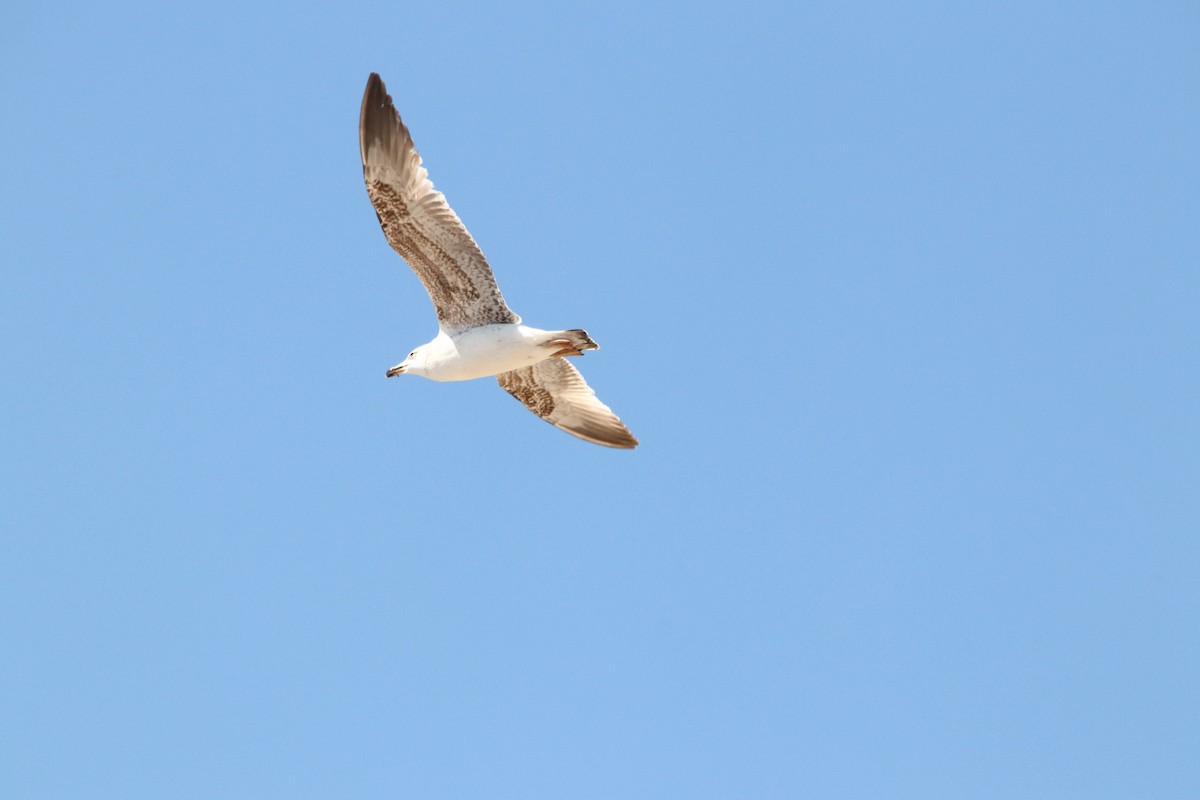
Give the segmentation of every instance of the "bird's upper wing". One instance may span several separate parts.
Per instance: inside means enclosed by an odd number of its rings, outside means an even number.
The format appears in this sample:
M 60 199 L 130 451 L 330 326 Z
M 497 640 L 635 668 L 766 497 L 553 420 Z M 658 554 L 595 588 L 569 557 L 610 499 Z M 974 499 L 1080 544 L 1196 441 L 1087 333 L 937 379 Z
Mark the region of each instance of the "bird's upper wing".
M 433 302 L 441 328 L 449 333 L 487 324 L 520 322 L 520 317 L 507 307 L 484 255 L 441 193 L 433 187 L 406 126 L 402 122 L 380 77 L 372 72 L 364 94 L 360 118 L 360 144 L 367 190 L 389 244 L 407 261 L 422 282 Z
M 590 442 L 611 447 L 631 449 L 638 445 L 638 441 L 607 406 L 600 401 L 575 367 L 562 357 L 551 357 L 531 366 L 499 374 L 497 378 L 500 386 L 523 403 L 536 415 L 570 434 Z

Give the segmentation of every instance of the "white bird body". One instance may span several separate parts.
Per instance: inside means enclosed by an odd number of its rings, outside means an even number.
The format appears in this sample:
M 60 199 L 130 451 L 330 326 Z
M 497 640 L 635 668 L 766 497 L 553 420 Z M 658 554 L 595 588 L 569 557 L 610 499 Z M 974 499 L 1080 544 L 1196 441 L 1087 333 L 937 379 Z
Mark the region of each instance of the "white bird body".
M 393 368 L 397 373 L 416 374 L 437 381 L 462 381 L 497 375 L 517 369 L 530 366 L 552 356 L 563 347 L 547 346 L 551 342 L 561 342 L 574 332 L 562 331 L 551 332 L 518 324 L 493 324 L 468 329 L 452 334 L 442 331 L 431 341 L 418 348 L 401 364 Z

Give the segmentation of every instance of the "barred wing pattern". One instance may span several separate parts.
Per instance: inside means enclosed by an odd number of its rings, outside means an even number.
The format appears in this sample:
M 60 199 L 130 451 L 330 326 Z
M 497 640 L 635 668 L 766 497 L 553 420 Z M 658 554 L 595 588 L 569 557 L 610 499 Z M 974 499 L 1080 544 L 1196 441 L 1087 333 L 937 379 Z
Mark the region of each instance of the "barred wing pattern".
M 433 187 L 412 140 L 378 74 L 372 73 L 365 89 L 360 117 L 360 145 L 367 191 L 389 244 L 406 260 L 421 281 L 433 302 L 441 328 L 449 334 L 477 326 L 520 322 L 520 317 L 507 307 L 483 253 L 441 193 Z
M 562 357 L 551 357 L 532 366 L 503 373 L 497 376 L 500 386 L 516 398 L 538 416 L 569 434 L 593 443 L 616 448 L 632 449 L 638 445 L 638 441 L 611 410 L 599 400 L 575 367 Z

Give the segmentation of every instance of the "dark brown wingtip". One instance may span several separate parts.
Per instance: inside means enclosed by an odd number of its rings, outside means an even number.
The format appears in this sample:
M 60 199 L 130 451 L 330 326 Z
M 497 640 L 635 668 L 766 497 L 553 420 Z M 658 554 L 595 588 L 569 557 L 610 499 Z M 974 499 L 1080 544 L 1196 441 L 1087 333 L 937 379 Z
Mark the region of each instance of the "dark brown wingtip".
M 586 441 L 615 449 L 634 449 L 641 443 L 619 420 L 614 418 L 611 422 L 607 422 L 603 424 L 587 424 L 577 427 L 565 427 L 555 424 L 562 430 Z
M 370 129 L 378 129 L 381 122 L 390 121 L 390 115 L 395 113 L 391 97 L 387 92 L 386 87 L 378 73 L 372 72 L 369 77 L 363 97 L 360 113 L 360 151 L 365 163 L 366 155 L 366 132 Z M 384 113 L 382 120 L 378 115 Z
M 611 436 L 606 441 L 597 442 L 616 449 L 635 449 L 640 444 L 639 440 L 635 437 L 626 429 L 623 436 Z
M 364 94 L 364 102 L 370 98 L 372 103 L 384 104 L 388 98 L 385 84 L 378 73 L 372 72 L 369 76 L 366 88 Z

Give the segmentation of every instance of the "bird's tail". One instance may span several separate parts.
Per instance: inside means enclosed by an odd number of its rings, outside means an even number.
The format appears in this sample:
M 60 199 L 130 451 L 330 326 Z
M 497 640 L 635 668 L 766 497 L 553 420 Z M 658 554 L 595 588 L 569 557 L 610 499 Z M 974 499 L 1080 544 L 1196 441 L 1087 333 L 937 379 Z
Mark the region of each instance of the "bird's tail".
M 599 345 L 593 340 L 592 340 L 586 331 L 581 329 L 574 329 L 561 332 L 562 336 L 569 339 L 573 347 L 581 351 L 590 350 L 599 350 Z

